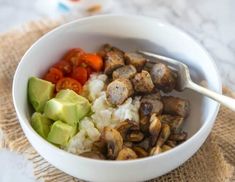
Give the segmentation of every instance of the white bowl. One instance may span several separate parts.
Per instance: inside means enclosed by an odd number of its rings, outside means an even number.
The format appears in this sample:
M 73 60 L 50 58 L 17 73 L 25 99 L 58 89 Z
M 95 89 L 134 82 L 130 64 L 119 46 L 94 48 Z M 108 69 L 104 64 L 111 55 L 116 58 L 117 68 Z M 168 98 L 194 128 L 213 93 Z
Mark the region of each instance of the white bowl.
M 27 84 L 29 77 L 34 76 L 40 77 L 53 64 L 69 49 L 75 47 L 80 47 L 88 51 L 96 51 L 103 43 L 109 43 L 124 50 L 145 50 L 154 52 L 169 56 L 181 60 L 188 65 L 191 69 L 192 76 L 194 81 L 199 82 L 206 79 L 209 88 L 220 93 L 221 91 L 221 82 L 214 62 L 202 46 L 189 36 L 175 27 L 152 18 L 136 16 L 118 15 L 104 15 L 85 18 L 63 25 L 48 33 L 38 40 L 26 53 L 19 64 L 14 77 L 13 86 L 13 95 L 14 105 L 21 125 L 25 134 L 32 145 L 37 151 L 41 155 L 50 163 L 61 170 L 75 177 L 86 180 L 93 181 L 142 181 L 157 177 L 166 173 L 181 165 L 197 151 L 206 139 L 212 128 L 219 108 L 219 104 L 190 90 L 186 90 L 181 93 L 174 93 L 190 100 L 191 104 L 191 112 L 189 118 L 186 120 L 184 128 L 189 134 L 189 140 L 171 150 L 155 156 L 129 161 L 106 161 L 90 159 L 74 155 L 57 148 L 39 136 L 33 129 L 30 124 L 30 117 L 32 112 L 27 100 Z

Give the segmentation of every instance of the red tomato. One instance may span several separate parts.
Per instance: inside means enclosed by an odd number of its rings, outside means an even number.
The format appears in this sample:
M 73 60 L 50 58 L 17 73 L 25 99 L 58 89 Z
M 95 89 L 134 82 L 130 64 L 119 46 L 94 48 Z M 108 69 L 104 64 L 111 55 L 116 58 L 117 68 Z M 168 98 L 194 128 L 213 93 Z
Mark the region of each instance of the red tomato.
M 88 73 L 86 68 L 79 66 L 75 68 L 73 70 L 72 76 L 71 74 L 72 78 L 73 78 L 80 82 L 83 86 L 88 79 Z
M 64 55 L 63 60 L 64 60 L 71 63 L 74 67 L 75 65 L 75 67 L 80 65 L 82 61 L 81 59 L 80 59 L 83 54 L 85 54 L 85 53 L 82 49 L 78 48 L 75 48 L 70 50 Z
M 71 73 L 72 71 L 72 66 L 69 62 L 62 60 L 60 61 L 53 66 L 54 67 L 62 71 L 65 75 Z
M 61 90 L 66 89 L 70 89 L 74 91 L 79 94 L 80 93 L 82 89 L 82 85 L 76 80 L 72 78 L 66 77 L 65 77 L 61 79 L 57 82 L 56 87 L 56 91 L 59 92 Z
M 63 78 L 63 74 L 62 71 L 56 68 L 50 68 L 48 72 L 43 78 L 43 79 L 51 82 L 55 84 L 62 78 Z
M 85 63 L 93 69 L 93 70 L 97 71 L 101 71 L 103 67 L 103 61 L 101 57 L 96 54 L 88 53 L 84 53 L 86 54 L 81 55 L 81 58 L 84 62 Z
M 90 69 L 89 65 L 88 67 L 86 67 L 88 78 L 88 80 L 93 71 L 91 67 Z

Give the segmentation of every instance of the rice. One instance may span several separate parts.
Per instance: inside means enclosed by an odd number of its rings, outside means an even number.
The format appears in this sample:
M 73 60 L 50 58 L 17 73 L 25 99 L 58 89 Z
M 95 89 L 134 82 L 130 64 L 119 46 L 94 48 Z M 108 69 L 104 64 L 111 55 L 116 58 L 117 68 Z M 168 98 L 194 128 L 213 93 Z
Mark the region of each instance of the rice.
M 120 122 L 126 120 L 124 119 L 129 119 L 134 121 L 139 122 L 139 116 L 138 112 L 140 105 L 140 98 L 138 97 L 133 98 L 128 98 L 123 104 L 116 107 L 111 106 L 107 101 L 106 96 L 106 92 L 104 91 L 106 87 L 107 76 L 103 74 L 92 74 L 91 77 L 85 85 L 84 87 L 83 96 L 87 97 L 91 101 L 92 105 L 91 109 L 93 113 L 92 115 L 81 120 L 79 124 L 79 131 L 70 141 L 67 147 L 67 151 L 77 154 L 80 154 L 91 150 L 93 142 L 99 140 L 101 132 L 105 126 L 114 127 Z

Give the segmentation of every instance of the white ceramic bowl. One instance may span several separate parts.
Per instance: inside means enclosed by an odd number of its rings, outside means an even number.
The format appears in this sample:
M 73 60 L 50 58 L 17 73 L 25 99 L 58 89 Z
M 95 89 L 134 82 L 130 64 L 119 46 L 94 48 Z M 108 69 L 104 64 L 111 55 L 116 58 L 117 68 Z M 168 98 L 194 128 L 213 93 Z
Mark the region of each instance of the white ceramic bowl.
M 178 29 L 170 25 L 151 18 L 137 16 L 115 15 L 105 15 L 80 19 L 76 21 L 63 25 L 48 33 L 37 41 L 26 53 L 19 64 L 14 77 L 13 86 L 13 95 L 14 105 L 21 125 L 28 139 L 37 152 L 53 165 L 63 171 L 75 177 L 86 180 L 93 181 L 123 181 L 141 181 L 150 179 L 164 174 L 178 167 L 188 159 L 198 150 L 205 140 L 210 132 L 214 123 L 219 108 L 219 104 L 192 91 L 186 89 L 183 93 L 174 93 L 190 100 L 191 104 L 191 112 L 189 118 L 186 120 L 184 128 L 189 134 L 189 140 L 171 150 L 155 156 L 129 161 L 106 161 L 89 159 L 74 155 L 59 149 L 49 143 L 38 135 L 32 128 L 30 124 L 30 118 L 32 111 L 27 101 L 27 84 L 29 77 L 34 76 L 39 77 L 65 53 L 69 49 L 75 47 L 80 47 L 88 51 L 96 51 L 103 43 L 109 43 L 125 50 L 135 50 L 140 49 L 154 52 L 169 56 L 181 60 L 188 65 L 191 69 L 192 76 L 194 81 L 199 82 L 206 79 L 209 88 L 220 93 L 221 91 L 221 82 L 214 62 L 205 50 L 194 40 L 189 36 Z

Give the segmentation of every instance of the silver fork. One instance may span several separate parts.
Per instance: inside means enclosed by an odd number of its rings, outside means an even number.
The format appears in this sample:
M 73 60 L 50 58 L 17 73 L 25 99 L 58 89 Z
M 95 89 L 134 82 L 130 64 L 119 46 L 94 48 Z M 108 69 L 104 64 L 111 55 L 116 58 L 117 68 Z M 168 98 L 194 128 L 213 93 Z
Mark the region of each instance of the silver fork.
M 234 111 L 235 111 L 235 99 L 228 97 L 205 88 L 195 83 L 191 80 L 190 74 L 188 66 L 181 62 L 177 60 L 167 57 L 144 51 L 136 51 L 138 52 L 146 56 L 147 56 L 158 59 L 159 60 L 163 62 L 164 62 L 168 63 L 166 64 L 174 68 L 178 71 L 178 82 L 177 89 L 181 91 L 187 88 L 191 89 L 214 100 L 220 103 Z

